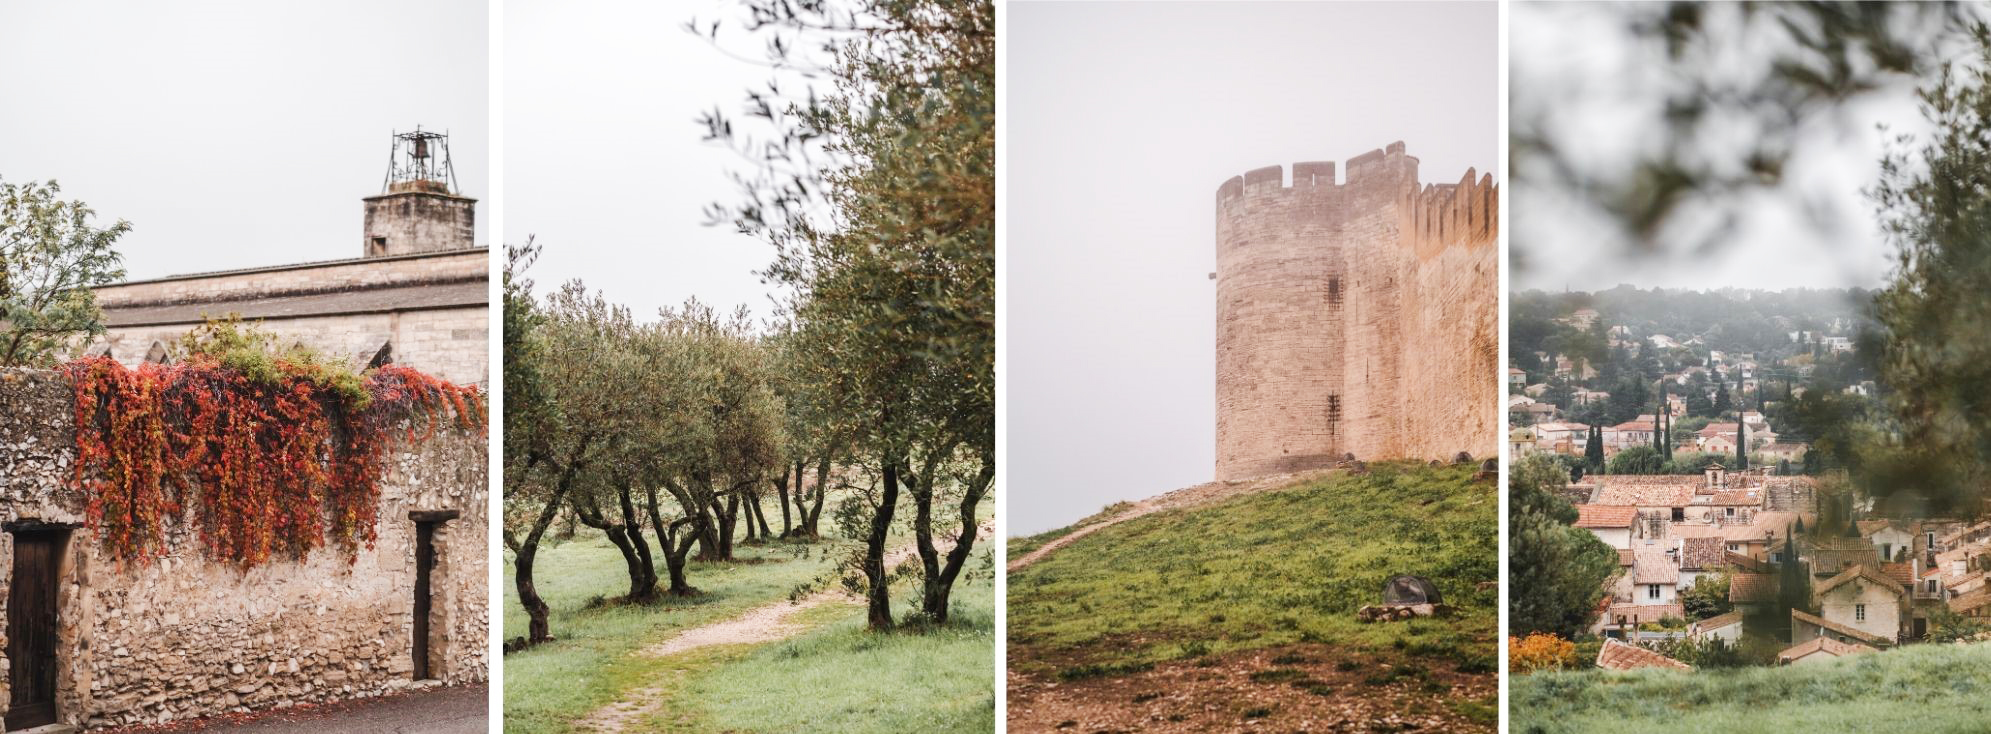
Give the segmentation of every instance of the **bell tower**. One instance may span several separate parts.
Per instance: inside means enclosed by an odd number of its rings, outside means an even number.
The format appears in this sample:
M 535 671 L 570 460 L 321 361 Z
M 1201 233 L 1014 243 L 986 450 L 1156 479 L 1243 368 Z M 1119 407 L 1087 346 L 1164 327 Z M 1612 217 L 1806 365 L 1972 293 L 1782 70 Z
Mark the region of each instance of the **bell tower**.
M 448 144 L 448 134 L 421 130 L 419 126 L 414 132 L 393 134 L 390 152 L 390 165 L 380 194 L 364 198 L 363 256 L 376 257 L 474 248 L 474 199 L 462 196 L 456 184 Z

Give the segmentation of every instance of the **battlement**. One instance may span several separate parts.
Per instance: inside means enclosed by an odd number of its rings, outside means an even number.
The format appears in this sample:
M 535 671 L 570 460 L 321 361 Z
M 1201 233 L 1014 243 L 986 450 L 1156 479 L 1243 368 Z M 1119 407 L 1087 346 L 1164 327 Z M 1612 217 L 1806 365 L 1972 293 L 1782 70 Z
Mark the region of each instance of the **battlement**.
M 1498 452 L 1498 386 L 1482 377 L 1498 370 L 1497 186 L 1472 168 L 1455 183 L 1422 183 L 1417 161 L 1400 142 L 1344 160 L 1294 162 L 1289 180 L 1280 166 L 1253 169 L 1220 185 L 1216 204 L 1216 477 L 1234 479 L 1332 466 L 1345 457 L 1449 459 L 1462 450 L 1480 456 Z
M 1429 259 L 1451 246 L 1480 246 L 1493 244 L 1497 239 L 1498 189 L 1489 174 L 1476 177 L 1476 170 L 1469 168 L 1458 184 L 1432 184 L 1407 194 L 1403 207 L 1402 237 L 1421 259 Z
M 1414 187 L 1418 160 L 1405 154 L 1405 144 L 1400 141 L 1346 160 L 1346 181 L 1336 182 L 1337 164 L 1331 161 L 1294 162 L 1292 183 L 1288 186 L 1282 167 L 1277 165 L 1254 169 L 1224 182 L 1218 189 L 1217 198 L 1220 204 L 1249 195 L 1274 195 L 1295 192 L 1314 194 L 1331 193 L 1348 186 L 1369 186 L 1377 183 L 1392 184 L 1407 179 Z

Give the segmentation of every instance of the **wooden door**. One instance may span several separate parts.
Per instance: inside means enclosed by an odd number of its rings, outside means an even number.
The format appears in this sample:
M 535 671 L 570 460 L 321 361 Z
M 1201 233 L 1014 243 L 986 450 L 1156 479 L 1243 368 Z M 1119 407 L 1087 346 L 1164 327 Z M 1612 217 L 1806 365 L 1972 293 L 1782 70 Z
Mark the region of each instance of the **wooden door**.
M 413 648 L 413 678 L 418 681 L 431 678 L 429 658 L 430 617 L 431 611 L 431 572 L 435 564 L 435 553 L 433 544 L 434 522 L 417 522 L 415 551 L 416 575 L 414 593 Z
M 56 636 L 58 613 L 57 598 L 60 558 L 66 542 L 66 532 L 58 530 L 33 530 L 14 533 L 14 551 L 7 610 L 7 652 L 9 663 L 10 702 L 4 719 L 9 731 L 51 724 L 56 721 L 55 701 L 57 650 Z

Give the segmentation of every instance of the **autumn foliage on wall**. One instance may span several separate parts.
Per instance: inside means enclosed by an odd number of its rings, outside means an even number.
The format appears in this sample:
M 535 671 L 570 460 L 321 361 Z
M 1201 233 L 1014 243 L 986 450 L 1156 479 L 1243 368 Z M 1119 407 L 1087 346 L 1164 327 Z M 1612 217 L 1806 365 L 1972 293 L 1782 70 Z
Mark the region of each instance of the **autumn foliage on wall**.
M 351 557 L 360 545 L 374 542 L 384 447 L 404 423 L 412 440 L 424 440 L 448 420 L 466 429 L 483 426 L 483 406 L 476 388 L 459 387 L 412 369 L 389 365 L 357 375 L 310 360 L 258 357 L 249 368 L 222 357 L 196 354 L 177 364 L 148 364 L 130 369 L 107 357 L 79 359 L 65 366 L 74 384 L 77 459 L 72 482 L 88 497 L 88 519 L 107 549 L 121 560 L 146 561 L 167 553 L 169 533 L 195 532 L 210 558 L 247 568 L 272 559 L 301 558 L 328 543 Z

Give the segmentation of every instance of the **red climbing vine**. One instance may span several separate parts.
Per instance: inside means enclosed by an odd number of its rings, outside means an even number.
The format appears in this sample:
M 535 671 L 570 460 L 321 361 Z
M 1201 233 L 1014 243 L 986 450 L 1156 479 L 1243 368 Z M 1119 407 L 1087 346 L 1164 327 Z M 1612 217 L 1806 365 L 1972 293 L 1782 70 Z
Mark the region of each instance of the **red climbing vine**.
M 323 364 L 271 358 L 247 370 L 198 353 L 181 363 L 127 368 L 106 357 L 77 360 L 65 367 L 74 383 L 77 458 L 72 482 L 88 496 L 88 519 L 106 546 L 123 559 L 145 561 L 165 552 L 169 535 L 196 527 L 209 557 L 251 567 L 276 557 L 302 558 L 321 545 L 332 544 L 348 555 L 374 541 L 384 447 L 398 425 L 408 423 L 410 440 L 427 440 L 445 419 L 465 428 L 481 428 L 486 417 L 479 393 L 401 366 L 384 366 L 359 376 L 331 374 Z

